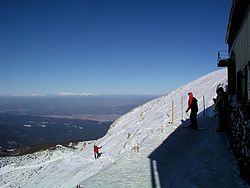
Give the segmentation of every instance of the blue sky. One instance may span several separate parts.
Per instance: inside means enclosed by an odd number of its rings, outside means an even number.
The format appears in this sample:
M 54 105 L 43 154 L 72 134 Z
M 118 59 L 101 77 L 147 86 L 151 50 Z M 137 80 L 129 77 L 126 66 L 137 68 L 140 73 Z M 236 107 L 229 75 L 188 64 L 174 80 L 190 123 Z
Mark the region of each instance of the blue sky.
M 57 94 L 61 92 L 102 94 L 146 94 L 160 95 L 165 93 L 205 74 L 217 69 L 216 64 L 217 50 L 226 50 L 225 37 L 230 8 L 232 2 L 227 0 L 207 0 L 203 1 L 193 0 L 172 1 L 168 0 L 56 0 L 0 0 L 0 95 L 53 94 Z

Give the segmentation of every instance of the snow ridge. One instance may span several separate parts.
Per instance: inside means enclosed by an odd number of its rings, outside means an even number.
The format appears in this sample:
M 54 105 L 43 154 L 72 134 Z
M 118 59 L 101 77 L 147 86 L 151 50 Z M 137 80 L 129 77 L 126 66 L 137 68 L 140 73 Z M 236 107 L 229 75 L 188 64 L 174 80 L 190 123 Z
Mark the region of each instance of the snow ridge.
M 213 104 L 213 98 L 216 96 L 215 91 L 218 85 L 226 86 L 227 83 L 226 70 L 224 69 L 213 72 L 187 84 L 169 93 L 168 95 L 157 98 L 142 105 L 122 116 L 113 123 L 105 136 L 99 140 L 79 143 L 76 147 L 76 149 L 68 148 L 61 146 L 54 150 L 48 150 L 19 157 L 5 158 L 0 158 L 0 187 L 76 187 L 76 185 L 80 185 L 84 187 L 96 187 L 100 185 L 104 187 L 151 187 L 150 169 L 148 155 L 158 146 L 181 124 L 181 120 L 188 117 L 182 112 L 186 109 L 188 97 L 187 93 L 191 91 L 198 100 L 199 112 L 199 116 L 203 116 L 204 102 L 207 109 L 206 115 L 211 116 L 213 112 L 210 108 Z M 100 159 L 94 160 L 92 150 L 93 142 L 102 147 L 101 151 L 103 153 Z M 174 115 L 172 115 L 172 105 L 173 103 Z M 109 183 L 102 184 L 104 180 Z M 134 180 L 135 175 L 137 177 L 135 182 Z

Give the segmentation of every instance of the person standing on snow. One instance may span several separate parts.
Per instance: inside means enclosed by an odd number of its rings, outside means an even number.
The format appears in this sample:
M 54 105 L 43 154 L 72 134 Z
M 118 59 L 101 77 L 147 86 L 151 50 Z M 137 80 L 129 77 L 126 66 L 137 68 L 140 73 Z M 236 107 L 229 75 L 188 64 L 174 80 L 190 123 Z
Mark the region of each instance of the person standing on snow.
M 187 113 L 191 108 L 190 118 L 191 122 L 192 123 L 188 126 L 193 129 L 198 129 L 197 119 L 198 107 L 197 103 L 197 99 L 194 97 L 193 96 L 192 92 L 189 92 L 188 95 L 189 95 L 188 106 L 185 112 Z
M 95 159 L 98 159 L 100 157 L 101 153 L 99 153 L 99 149 L 103 148 L 102 147 L 98 147 L 95 143 L 94 145 L 94 155 Z
M 228 127 L 227 116 L 227 105 L 228 107 L 227 98 L 227 94 L 222 87 L 220 87 L 216 90 L 217 96 L 215 104 L 215 109 L 217 112 L 218 124 L 218 128 L 217 126 L 216 132 L 218 132 L 227 131 Z

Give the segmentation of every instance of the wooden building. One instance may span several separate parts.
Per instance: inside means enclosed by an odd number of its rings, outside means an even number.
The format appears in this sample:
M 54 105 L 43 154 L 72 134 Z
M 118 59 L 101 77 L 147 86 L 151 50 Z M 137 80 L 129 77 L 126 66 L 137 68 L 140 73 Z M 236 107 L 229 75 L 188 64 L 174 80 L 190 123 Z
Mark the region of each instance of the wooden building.
M 228 45 L 228 57 L 226 58 L 221 56 L 221 53 L 218 53 L 218 67 L 228 67 L 228 91 L 230 95 L 236 94 L 238 100 L 243 106 L 247 107 L 250 103 L 250 0 L 233 0 L 232 8 L 231 9 L 230 16 L 227 29 L 226 37 L 226 41 Z
M 228 54 L 225 58 L 222 53 L 218 53 L 218 67 L 227 67 L 228 73 L 228 93 L 230 97 L 229 103 L 230 103 L 228 110 L 228 135 L 230 146 L 233 151 L 235 156 L 238 161 L 241 176 L 250 184 L 250 0 L 233 0 L 230 16 L 228 24 L 226 37 L 226 41 L 228 45 Z

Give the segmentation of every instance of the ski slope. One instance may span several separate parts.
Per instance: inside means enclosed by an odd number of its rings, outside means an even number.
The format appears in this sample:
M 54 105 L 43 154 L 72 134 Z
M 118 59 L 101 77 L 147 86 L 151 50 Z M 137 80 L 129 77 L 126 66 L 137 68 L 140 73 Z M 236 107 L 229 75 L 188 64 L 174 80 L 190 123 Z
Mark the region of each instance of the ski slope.
M 39 152 L 18 157 L 8 157 L 0 159 L 0 187 L 23 187 L 27 188 L 40 187 L 75 187 L 79 185 L 82 187 L 152 187 L 152 172 L 154 175 L 154 187 L 161 187 L 158 171 L 156 165 L 151 161 L 149 157 L 180 125 L 182 120 L 188 117 L 182 112 L 186 109 L 188 97 L 187 93 L 191 91 L 198 100 L 199 108 L 199 118 L 203 117 L 204 102 L 207 109 L 206 113 L 207 117 L 212 115 L 212 107 L 216 88 L 220 83 L 223 87 L 227 84 L 226 70 L 222 69 L 211 73 L 187 84 L 169 93 L 168 95 L 160 97 L 136 108 L 121 117 L 114 122 L 105 136 L 98 140 L 79 143 L 74 149 L 58 145 L 56 149 Z M 94 160 L 93 151 L 93 143 L 103 147 L 100 151 L 104 153 L 98 160 Z M 238 186 L 244 187 L 239 177 L 231 178 Z M 187 187 L 194 186 L 192 181 L 187 183 Z M 178 187 L 178 184 L 172 184 L 173 187 Z M 172 115 L 172 108 L 175 113 Z M 237 169 L 236 164 L 233 168 Z

